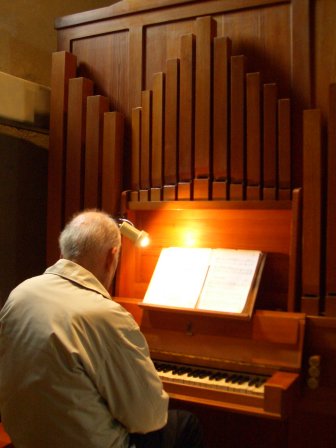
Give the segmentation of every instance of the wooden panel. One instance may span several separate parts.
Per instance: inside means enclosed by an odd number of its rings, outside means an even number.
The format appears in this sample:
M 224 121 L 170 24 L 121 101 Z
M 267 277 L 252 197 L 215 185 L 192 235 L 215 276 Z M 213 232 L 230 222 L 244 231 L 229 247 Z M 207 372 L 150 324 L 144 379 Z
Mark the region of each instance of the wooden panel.
M 264 199 L 275 199 L 277 195 L 277 141 L 276 137 L 277 121 L 277 88 L 276 84 L 265 84 L 263 90 L 263 110 L 264 114 L 263 125 L 263 195 Z
M 261 199 L 261 118 L 261 98 L 260 73 L 256 72 L 257 73 L 250 73 L 246 75 L 246 137 L 247 159 L 247 184 L 246 195 L 247 199 Z
M 176 20 L 176 16 L 170 21 L 166 19 L 166 14 L 164 20 L 155 21 L 155 24 L 146 27 L 145 40 L 146 61 L 145 68 L 145 87 L 148 88 L 151 84 L 151 80 L 154 73 L 164 71 L 166 70 L 166 61 L 169 59 L 176 59 L 181 57 L 181 39 L 184 35 L 194 33 L 195 31 L 195 25 L 194 20 Z
M 231 51 L 231 40 L 228 38 L 220 37 L 214 39 L 214 56 L 213 87 L 213 177 L 215 181 L 219 181 L 213 190 L 212 195 L 213 199 L 226 199 L 228 196 L 228 173 L 229 151 L 229 78 Z M 219 186 L 220 181 L 222 183 L 220 192 Z
M 243 184 L 245 180 L 246 159 L 245 142 L 245 70 L 246 58 L 242 55 L 231 57 L 231 98 L 230 102 L 231 114 L 231 124 L 230 135 L 231 139 L 230 158 L 230 177 L 231 181 L 230 190 L 230 199 L 243 199 L 244 197 Z
M 153 98 L 152 131 L 152 183 L 151 200 L 161 200 L 161 191 L 163 183 L 163 154 L 164 132 L 164 119 L 165 97 L 164 93 L 165 85 L 164 83 L 165 79 L 163 73 L 156 73 L 153 78 Z
M 119 20 L 123 20 L 125 16 L 132 14 L 137 17 L 144 17 L 146 24 L 152 17 L 151 12 L 157 9 L 166 9 L 165 13 L 168 15 L 167 21 L 171 21 L 174 17 L 178 16 L 183 18 L 195 15 L 196 16 L 203 14 L 237 11 L 243 10 L 259 6 L 270 6 L 288 2 L 284 0 L 236 0 L 232 3 L 228 2 L 222 2 L 217 0 L 211 1 L 207 0 L 203 1 L 195 0 L 150 0 L 145 3 L 141 0 L 124 0 L 115 3 L 108 7 L 90 11 L 87 11 L 56 19 L 56 28 L 60 29 L 72 26 L 100 20 L 100 21 L 115 17 Z
M 87 97 L 93 94 L 93 84 L 91 80 L 84 78 L 71 78 L 69 82 L 68 115 L 67 140 L 65 178 L 65 220 L 70 219 L 73 214 L 81 210 L 83 206 L 84 183 L 85 143 L 86 119 L 86 107 Z
M 291 91 L 291 86 L 292 80 L 289 68 L 293 62 L 292 57 L 288 50 L 293 45 L 293 24 L 291 21 L 293 2 L 283 2 L 281 1 L 266 8 L 259 3 L 259 7 L 253 9 L 249 8 L 239 11 L 231 11 L 222 16 L 222 26 L 218 25 L 218 35 L 230 36 L 233 43 L 233 54 L 244 54 L 248 59 L 248 72 L 260 72 L 263 76 L 262 83 L 276 82 L 279 87 L 280 96 L 288 96 Z
M 257 310 L 250 321 L 241 321 L 226 319 L 223 315 L 209 316 L 197 312 L 181 313 L 167 309 L 163 310 L 153 310 L 145 311 L 141 327 L 147 338 L 153 356 L 165 350 L 173 355 L 184 354 L 185 358 L 194 357 L 201 363 L 208 366 L 211 359 L 212 368 L 217 361 L 217 368 L 221 365 L 220 360 L 225 361 L 228 369 L 233 368 L 251 368 L 252 364 L 256 370 L 262 366 L 270 371 L 277 366 L 296 371 L 300 368 L 302 353 L 304 314 L 285 313 Z M 187 330 L 189 324 L 193 330 L 192 341 Z M 201 356 L 206 351 L 207 355 L 206 359 Z M 294 332 L 295 336 L 294 341 L 291 337 Z M 278 341 L 277 336 L 281 336 Z
M 194 174 L 194 113 L 195 71 L 195 36 L 191 34 L 181 36 L 180 63 L 180 87 L 179 120 L 179 155 L 178 159 L 179 165 L 179 182 L 191 182 Z M 180 185 L 178 193 L 180 199 Z M 189 200 L 190 198 L 190 187 L 189 189 Z
M 195 357 L 200 364 L 215 367 L 223 367 L 223 360 L 228 370 L 231 363 L 248 371 L 252 366 L 256 369 L 264 368 L 264 372 L 271 373 L 276 366 L 286 368 L 293 373 L 299 371 L 302 354 L 304 323 L 304 315 L 300 313 L 287 313 L 257 310 L 249 321 L 241 321 L 226 319 L 223 315 L 212 316 L 192 311 L 188 313 L 163 308 L 157 309 L 145 310 L 141 327 L 146 336 L 153 356 L 161 353 L 161 357 L 165 350 L 172 356 L 189 358 L 189 362 Z M 193 329 L 192 338 L 188 332 L 188 324 Z M 281 379 L 286 382 L 286 375 Z M 274 381 L 269 377 L 270 384 Z M 204 355 L 205 350 L 207 354 L 206 359 Z
M 289 99 L 280 99 L 278 102 L 278 170 L 278 187 L 279 185 L 278 195 L 279 199 L 290 199 L 291 195 L 292 178 L 291 173 L 291 103 Z
M 214 20 L 210 17 L 196 18 L 196 82 L 195 115 L 195 178 L 208 178 L 210 175 L 210 164 L 211 150 L 210 146 L 211 140 L 211 103 L 212 59 L 212 40 L 215 35 L 216 29 Z
M 84 208 L 101 208 L 101 187 L 100 183 L 102 168 L 103 127 L 104 119 L 104 113 L 108 111 L 109 107 L 108 100 L 106 97 L 98 96 L 89 96 L 87 99 L 86 137 L 85 154 L 85 174 L 84 197 Z
M 321 139 L 321 114 L 319 110 L 306 110 L 304 113 L 304 121 L 303 152 L 304 156 L 303 165 L 303 228 L 303 248 L 302 255 L 303 259 L 302 274 L 302 310 L 308 314 L 318 314 L 320 309 L 321 267 L 321 175 L 322 160 Z
M 288 411 L 284 410 L 288 407 L 292 410 L 293 404 L 299 390 L 299 375 L 294 373 L 286 372 L 276 372 L 274 376 L 265 385 L 265 411 L 272 412 L 280 411 L 283 418 L 288 417 Z M 289 390 L 293 390 L 292 394 L 290 394 L 290 406 L 286 401 L 284 392 Z
M 123 115 L 119 112 L 108 112 L 104 114 L 104 130 L 103 147 L 102 170 L 102 209 L 108 213 L 115 216 L 120 213 L 120 206 L 122 179 L 122 159 L 124 139 L 124 120 Z
M 133 63 L 141 58 L 141 51 L 139 55 L 132 51 L 132 55 L 134 62 L 129 57 L 129 52 L 134 49 L 130 47 L 130 39 L 133 33 L 129 34 L 127 30 L 119 30 L 112 33 L 102 35 L 87 37 L 79 41 L 75 40 L 72 45 L 72 52 L 77 55 L 78 65 L 78 75 L 93 80 L 95 85 L 95 93 L 108 96 L 111 110 L 118 110 L 129 117 L 131 113 L 128 94 L 135 86 L 139 88 L 138 73 L 138 69 L 135 70 Z M 134 31 L 136 38 L 136 44 L 134 44 L 134 37 L 132 43 L 139 52 L 137 44 L 141 34 L 139 35 Z M 90 57 L 90 63 L 86 62 L 88 57 Z M 132 67 L 134 72 L 129 72 Z M 135 105 L 139 107 L 139 103 Z
M 336 168 L 336 84 L 334 83 L 330 85 L 329 92 L 329 106 L 328 129 L 328 166 L 327 177 L 328 181 L 327 186 L 327 227 L 326 250 L 326 278 L 325 282 L 326 294 L 326 314 L 336 316 L 336 199 L 336 174 L 335 176 Z
M 47 265 L 51 265 L 59 258 L 58 237 L 64 223 L 63 209 L 64 191 L 64 173 L 63 169 L 65 160 L 68 98 L 68 80 L 76 75 L 76 68 L 77 60 L 75 55 L 62 51 L 52 54 L 51 87 L 50 122 L 50 131 L 48 179 L 47 229 L 47 246 L 46 251 Z

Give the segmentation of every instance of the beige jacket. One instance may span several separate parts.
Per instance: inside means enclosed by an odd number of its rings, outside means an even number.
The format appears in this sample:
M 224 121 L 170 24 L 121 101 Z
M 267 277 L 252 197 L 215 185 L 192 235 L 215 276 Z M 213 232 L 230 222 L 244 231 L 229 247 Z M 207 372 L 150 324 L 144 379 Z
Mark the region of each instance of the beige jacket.
M 128 447 L 128 432 L 139 432 L 144 433 L 158 429 L 166 423 L 168 400 L 149 355 L 147 344 L 138 326 L 129 313 L 111 299 L 107 291 L 91 273 L 75 263 L 61 259 L 42 275 L 25 281 L 12 292 L 0 313 L 0 414 L 5 427 L 11 437 L 16 448 L 97 448 Z

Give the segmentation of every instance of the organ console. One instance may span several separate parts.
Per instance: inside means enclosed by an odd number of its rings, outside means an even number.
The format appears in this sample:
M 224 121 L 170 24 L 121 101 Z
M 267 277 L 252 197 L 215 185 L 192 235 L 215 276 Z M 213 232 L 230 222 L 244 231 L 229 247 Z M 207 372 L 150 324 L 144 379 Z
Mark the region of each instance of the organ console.
M 298 381 L 302 358 L 304 327 L 304 318 L 303 314 L 257 311 L 250 322 L 235 322 L 219 317 L 209 318 L 201 313 L 196 316 L 190 315 L 178 316 L 163 310 L 145 312 L 142 320 L 141 327 L 148 341 L 156 366 L 165 388 L 173 399 L 192 402 L 241 413 L 273 418 L 285 418 L 289 414 L 298 390 Z
M 284 419 L 290 414 L 292 403 L 299 391 L 299 381 L 303 352 L 305 317 L 302 313 L 288 312 L 288 287 L 295 277 L 295 273 L 289 275 L 290 259 L 294 252 L 291 236 L 297 223 L 296 210 L 287 202 L 282 204 L 284 208 L 280 211 L 271 201 L 261 209 L 257 202 L 224 206 L 213 201 L 207 209 L 201 200 L 184 204 L 183 210 L 176 202 L 157 203 L 125 202 L 131 221 L 147 229 L 151 236 L 151 244 L 148 248 L 138 249 L 125 239 L 123 245 L 116 288 L 117 292 L 116 300 L 135 316 L 148 342 L 153 359 L 167 391 L 174 400 L 199 404 L 233 412 L 276 419 Z M 258 248 L 268 254 L 256 301 L 256 308 L 250 320 L 235 318 L 224 313 L 153 306 L 139 300 L 145 293 L 161 248 L 181 244 L 185 234 L 194 234 L 194 243 L 199 247 Z M 282 270 L 287 269 L 287 275 L 281 279 L 280 266 Z M 297 190 L 294 194 L 294 203 L 300 194 Z M 272 304 L 277 303 L 277 309 L 270 310 Z M 268 302 L 269 311 L 262 310 Z M 289 289 L 294 290 L 294 284 Z

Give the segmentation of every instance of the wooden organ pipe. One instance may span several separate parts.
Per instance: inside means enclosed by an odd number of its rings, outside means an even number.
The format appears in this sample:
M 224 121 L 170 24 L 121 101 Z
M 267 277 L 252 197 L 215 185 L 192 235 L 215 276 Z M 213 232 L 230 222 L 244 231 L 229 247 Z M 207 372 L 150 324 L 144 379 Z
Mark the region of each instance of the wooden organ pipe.
M 140 181 L 140 163 L 141 141 L 141 116 L 142 108 L 138 107 L 132 109 L 131 122 L 131 145 L 132 143 L 131 152 L 131 178 L 130 182 L 131 192 L 131 200 L 135 201 L 139 201 Z
M 196 36 L 189 34 L 181 36 L 179 58 L 167 60 L 166 73 L 154 73 L 152 90 L 142 91 L 141 118 L 141 132 L 132 136 L 139 140 L 131 145 L 140 150 L 140 200 L 267 200 L 291 200 L 292 177 L 291 168 L 291 104 L 288 98 L 278 98 L 277 85 L 273 83 L 262 84 L 260 72 L 247 73 L 247 58 L 243 55 L 231 55 L 232 43 L 228 37 L 215 37 L 215 24 L 210 17 L 204 17 L 196 20 Z M 135 122 L 131 128 L 137 128 Z
M 124 118 L 120 112 L 109 112 L 109 103 L 107 98 L 99 95 L 93 95 L 94 85 L 91 79 L 76 76 L 76 69 L 77 61 L 74 55 L 64 52 L 58 52 L 53 55 L 52 75 L 51 122 L 51 136 L 49 152 L 48 208 L 47 225 L 47 264 L 53 264 L 59 256 L 58 237 L 65 223 L 74 214 L 85 208 L 101 208 L 113 215 L 119 214 L 122 185 L 122 167 L 124 136 Z
M 179 133 L 178 156 L 178 190 L 177 195 L 178 199 L 192 199 L 192 181 L 194 177 L 194 141 L 195 129 L 194 125 L 195 85 L 195 36 L 191 34 L 181 36 L 180 51 L 180 77 L 179 100 Z
M 305 110 L 303 121 L 303 230 L 302 253 L 303 262 L 302 269 L 302 294 L 301 303 L 302 311 L 312 315 L 318 315 L 321 311 L 321 285 L 322 247 L 321 241 L 322 233 L 322 213 L 321 209 L 322 201 L 322 152 L 321 129 L 321 111 L 316 109 L 314 110 Z
M 176 200 L 176 189 L 178 180 L 177 175 L 178 159 L 177 161 L 178 147 L 178 122 L 179 88 L 179 61 L 176 59 L 169 59 L 167 62 L 165 100 L 165 115 L 164 138 L 164 176 L 163 199 L 166 200 Z
M 101 205 L 101 199 L 100 182 L 102 170 L 103 141 L 104 119 L 104 113 L 109 110 L 109 103 L 107 97 L 97 95 L 95 96 L 89 96 L 87 99 L 86 135 L 85 154 L 85 174 L 84 197 L 84 208 L 93 208 Z
M 87 97 L 93 94 L 93 82 L 85 78 L 71 78 L 69 82 L 68 115 L 67 136 L 66 162 L 65 175 L 65 221 L 68 221 L 74 213 L 82 209 L 83 205 L 84 189 L 84 177 L 85 149 L 86 113 L 86 107 Z
M 141 118 L 141 146 L 140 169 L 140 201 L 145 201 L 149 200 L 150 179 L 151 171 L 151 132 L 152 128 L 151 124 L 152 114 L 152 93 L 150 90 L 142 91 L 141 100 L 141 105 L 142 109 Z
M 67 123 L 68 89 L 68 85 L 69 79 L 74 77 L 76 73 L 77 60 L 76 56 L 70 53 L 62 51 L 53 53 L 52 58 L 51 85 L 51 106 L 52 106 L 50 118 L 50 140 L 48 162 L 48 195 L 47 218 L 47 236 L 46 259 L 47 266 L 52 264 L 59 258 L 59 251 L 57 243 L 58 237 L 64 223 L 64 210 L 63 206 L 64 194 L 64 169 L 66 145 Z
M 246 76 L 246 137 L 247 159 L 247 170 L 246 177 L 247 181 L 246 192 L 246 199 L 251 200 L 262 200 L 261 189 L 262 184 L 261 180 L 261 149 L 262 151 L 261 140 L 261 88 L 260 73 L 256 73 L 248 73 Z
M 231 56 L 231 90 L 230 113 L 231 124 L 230 133 L 230 161 L 229 165 L 230 181 L 230 189 L 229 198 L 232 200 L 241 200 L 245 199 L 244 187 L 246 178 L 245 151 L 245 93 L 246 95 L 245 85 L 246 59 L 244 55 Z
M 291 227 L 291 239 L 289 263 L 288 297 L 287 307 L 287 311 L 300 311 L 301 307 L 300 296 L 300 292 L 302 260 L 301 252 L 302 244 L 301 240 L 302 238 L 302 188 L 297 188 L 293 190 L 292 199 L 292 215 L 293 217 Z
M 266 199 L 276 199 L 277 173 L 277 152 L 276 129 L 277 122 L 276 118 L 277 114 L 277 85 L 273 83 L 271 84 L 264 84 L 263 93 L 263 151 L 263 197 Z
M 203 17 L 196 19 L 196 68 L 195 91 L 195 168 L 194 191 L 194 199 L 209 199 L 210 186 L 211 148 L 211 128 L 212 106 L 212 42 L 216 32 L 216 23 L 212 17 Z
M 325 304 L 325 315 L 336 316 L 336 230 L 335 226 L 336 220 L 336 178 L 335 174 L 336 170 L 336 83 L 332 83 L 329 88 L 329 106 L 328 129 L 328 156 L 327 189 L 327 215 L 326 248 L 326 270 L 325 289 L 326 293 Z
M 289 99 L 279 99 L 278 102 L 278 199 L 282 199 L 286 200 L 291 198 L 291 142 L 290 124 L 291 118 L 291 104 Z
M 120 211 L 120 204 L 122 189 L 122 162 L 124 139 L 124 120 L 123 115 L 119 112 L 114 111 L 112 112 L 105 112 L 104 117 L 103 144 L 102 165 L 101 194 L 101 206 L 103 210 L 112 215 L 117 215 Z
M 229 138 L 229 76 L 231 52 L 231 39 L 224 37 L 218 37 L 214 39 L 214 59 L 213 82 L 213 118 L 213 165 L 212 170 L 213 174 L 212 195 L 212 199 L 228 199 L 228 184 Z
M 151 201 L 160 201 L 162 198 L 163 172 L 163 155 L 164 135 L 164 131 L 165 93 L 165 78 L 163 73 L 156 73 L 153 78 L 153 115 L 152 138 L 152 171 L 151 194 Z

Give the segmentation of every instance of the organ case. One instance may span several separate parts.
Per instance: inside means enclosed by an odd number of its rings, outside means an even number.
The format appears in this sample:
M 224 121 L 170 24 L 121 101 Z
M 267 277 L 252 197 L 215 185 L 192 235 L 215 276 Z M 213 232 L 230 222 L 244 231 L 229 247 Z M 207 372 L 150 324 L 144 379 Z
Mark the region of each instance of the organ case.
M 140 253 L 125 242 L 115 292 L 118 299 L 133 313 L 153 344 L 153 330 L 149 329 L 147 312 L 139 307 L 160 249 L 168 244 L 183 244 L 178 232 L 187 220 L 197 230 L 201 227 L 208 229 L 208 237 L 198 243 L 206 247 L 219 245 L 238 247 L 237 239 L 247 248 L 258 229 L 262 229 L 256 248 L 267 251 L 268 260 L 256 305 L 256 315 L 267 310 L 280 316 L 285 311 L 305 311 L 309 314 L 323 313 L 334 314 L 332 283 L 333 251 L 328 249 L 327 296 L 324 302 L 321 263 L 324 248 L 320 243 L 322 222 L 319 216 L 323 205 L 310 200 L 307 193 L 304 204 L 305 212 L 303 225 L 305 245 L 301 264 L 301 201 L 299 193 L 292 194 L 293 186 L 302 185 L 302 150 L 310 159 L 312 168 L 322 149 L 320 143 L 308 137 L 311 127 L 306 120 L 304 148 L 302 144 L 302 110 L 311 106 L 311 47 L 309 43 L 309 24 L 313 23 L 313 11 L 308 0 L 199 1 L 192 0 L 145 2 L 124 0 L 104 9 L 60 19 L 57 23 L 59 44 L 58 71 L 54 76 L 52 113 L 53 132 L 51 154 L 54 160 L 65 160 L 64 134 L 67 112 L 67 77 L 84 76 L 95 80 L 94 92 L 107 95 L 110 108 L 120 110 L 125 116 L 125 145 L 116 142 L 110 150 L 123 159 L 120 164 L 124 176 L 121 180 L 116 170 L 112 184 L 107 169 L 103 176 L 91 176 L 81 164 L 77 181 L 86 186 L 94 185 L 97 195 L 96 206 L 102 206 L 101 191 L 105 191 L 104 207 L 113 214 L 121 212 L 152 234 L 154 246 Z M 304 387 L 296 406 L 296 420 L 299 424 L 319 420 L 315 428 L 323 428 L 327 404 L 334 387 L 333 335 L 335 326 L 333 320 L 309 316 L 306 320 L 307 341 L 303 367 L 307 365 L 308 356 L 322 353 L 322 366 L 319 389 L 311 391 Z M 48 253 L 51 262 L 56 238 L 52 238 L 64 223 L 64 202 L 68 201 L 58 170 L 51 178 L 49 193 L 54 200 L 50 201 Z M 164 102 L 166 88 L 173 97 L 169 107 L 178 111 L 177 136 L 175 118 L 167 127 L 164 121 L 168 106 Z M 305 170 L 303 186 L 318 193 L 324 180 L 316 171 L 312 186 L 310 172 Z M 328 241 L 333 248 L 332 196 L 328 193 Z M 205 144 L 201 147 L 194 141 L 196 136 L 194 114 L 197 91 L 201 91 L 197 104 L 197 113 L 204 114 L 204 122 L 198 117 L 197 133 Z M 195 58 L 200 54 L 215 67 L 211 75 L 207 67 L 197 66 Z M 306 115 L 316 129 L 321 129 L 321 121 L 315 112 Z M 232 228 L 245 225 L 250 232 L 235 238 Z M 309 438 L 296 431 L 289 446 L 296 446 L 295 441 Z M 146 150 L 148 165 L 140 170 L 140 155 Z M 162 310 L 164 322 L 181 318 Z M 204 91 L 217 94 L 213 100 L 201 96 Z M 127 200 L 119 204 L 121 189 L 126 190 Z M 330 93 L 330 130 L 334 119 Z M 333 161 L 332 134 L 329 143 L 330 161 Z M 197 40 L 201 35 L 206 41 L 197 49 Z M 174 131 L 167 143 L 165 134 L 169 129 Z M 273 437 L 273 446 L 284 446 Z M 298 325 L 301 329 L 302 316 L 297 314 Z M 317 429 L 313 440 L 320 438 L 321 432 Z M 155 133 L 146 139 L 146 132 L 151 129 Z M 264 446 L 259 440 L 255 445 L 249 440 L 250 446 Z M 77 76 L 74 71 L 74 58 L 77 58 Z M 75 207 L 85 207 L 85 199 Z M 309 287 L 312 278 L 314 283 L 313 293 Z M 97 171 L 101 173 L 101 154 Z M 227 320 L 216 317 L 224 326 Z M 210 154 L 202 152 L 202 148 L 209 148 Z M 169 153 L 175 144 L 177 153 Z M 298 360 L 303 352 L 298 346 Z M 312 276 L 307 268 L 310 263 L 312 267 Z M 272 439 L 272 431 L 267 431 L 268 437 Z M 236 97 L 241 102 L 231 104 Z M 267 220 L 274 213 L 274 221 Z M 315 242 L 319 253 L 315 256 Z M 278 367 L 287 372 L 288 367 Z M 279 247 L 272 246 L 278 240 Z M 230 79 L 234 72 L 235 82 Z

